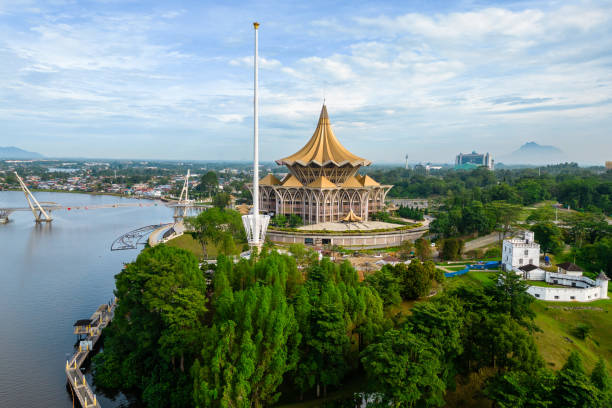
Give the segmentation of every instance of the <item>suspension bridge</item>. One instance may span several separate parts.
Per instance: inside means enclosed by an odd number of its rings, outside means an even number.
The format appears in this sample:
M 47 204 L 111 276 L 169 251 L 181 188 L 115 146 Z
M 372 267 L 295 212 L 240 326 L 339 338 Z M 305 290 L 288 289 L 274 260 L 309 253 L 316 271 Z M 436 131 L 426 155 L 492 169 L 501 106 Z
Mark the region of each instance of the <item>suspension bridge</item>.
M 39 202 L 27 186 L 21 177 L 15 172 L 16 177 L 25 196 L 28 207 L 0 207 L 0 224 L 9 222 L 9 217 L 13 212 L 31 211 L 34 217 L 35 223 L 50 223 L 53 219 L 51 216 L 52 212 L 59 211 L 92 210 L 114 208 L 139 207 L 149 207 L 161 205 L 156 201 L 149 203 L 117 203 L 93 205 L 63 205 L 53 202 Z M 179 199 L 160 204 L 174 209 L 174 220 L 177 221 L 182 219 L 191 212 L 197 212 L 209 207 L 210 204 L 198 203 L 194 200 L 189 198 L 189 181 L 190 173 L 188 169 L 181 192 Z

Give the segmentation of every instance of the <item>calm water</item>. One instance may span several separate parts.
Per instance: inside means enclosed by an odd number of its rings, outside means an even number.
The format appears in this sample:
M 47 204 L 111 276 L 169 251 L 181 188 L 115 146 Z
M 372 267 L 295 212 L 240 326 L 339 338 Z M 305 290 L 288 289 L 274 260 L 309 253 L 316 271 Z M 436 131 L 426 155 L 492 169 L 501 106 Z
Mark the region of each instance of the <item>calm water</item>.
M 172 221 L 172 210 L 160 204 L 156 207 L 118 208 L 54 212 L 51 225 L 35 225 L 32 214 L 28 212 L 12 213 L 10 224 L 0 224 L 0 407 L 72 407 L 72 397 L 65 387 L 66 381 L 64 371 L 65 362 L 72 353 L 76 337 L 72 333 L 72 323 L 81 318 L 89 318 L 99 305 L 110 300 L 113 296 L 114 275 L 121 270 L 123 263 L 135 260 L 138 250 L 110 252 L 110 246 L 113 240 L 124 233 L 143 226 Z M 35 193 L 39 201 L 53 201 L 64 205 L 79 206 L 136 201 L 117 197 L 54 193 Z M 22 192 L 0 192 L 0 207 L 24 207 L 26 202 Z M 121 400 L 111 401 L 101 397 L 100 402 L 103 407 L 117 407 L 122 405 Z

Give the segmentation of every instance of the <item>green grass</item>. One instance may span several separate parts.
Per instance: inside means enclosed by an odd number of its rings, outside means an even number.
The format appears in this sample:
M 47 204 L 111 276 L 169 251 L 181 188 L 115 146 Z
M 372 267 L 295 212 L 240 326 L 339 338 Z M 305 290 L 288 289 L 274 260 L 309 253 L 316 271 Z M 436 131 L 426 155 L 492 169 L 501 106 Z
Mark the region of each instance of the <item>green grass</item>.
M 572 351 L 577 351 L 581 356 L 585 366 L 589 371 L 594 367 L 600 356 L 604 358 L 609 367 L 612 363 L 612 300 L 600 300 L 587 303 L 570 302 L 572 303 L 536 301 L 532 307 L 536 314 L 535 323 L 543 331 L 533 334 L 541 354 L 548 366 L 554 369 L 560 369 Z M 578 323 L 584 323 L 592 328 L 590 333 L 584 341 L 574 335 L 574 329 Z
M 463 266 L 445 266 L 445 269 L 451 271 L 459 271 L 465 269 L 465 268 L 464 264 Z
M 191 252 L 200 260 L 204 258 L 204 252 L 201 244 L 189 233 L 186 233 L 181 236 L 173 239 L 167 242 L 166 245 L 185 249 Z M 219 251 L 217 247 L 214 243 L 209 243 L 206 248 L 207 252 L 206 259 L 216 259 L 219 254 Z M 243 250 L 244 243 L 236 243 L 236 254 Z
M 202 245 L 198 241 L 193 238 L 191 234 L 184 234 L 180 236 L 171 240 L 166 243 L 167 246 L 175 247 L 185 249 L 193 253 L 198 259 L 202 259 L 203 255 L 204 255 Z
M 537 314 L 534 321 L 540 331 L 533 334 L 539 352 L 549 368 L 557 370 L 561 368 L 572 351 L 577 351 L 581 356 L 586 369 L 590 372 L 601 355 L 610 367 L 612 365 L 612 300 L 599 300 L 587 303 L 577 302 L 549 302 L 536 300 L 532 306 L 532 310 Z M 462 285 L 473 286 L 490 285 L 494 283 L 491 277 L 495 276 L 495 272 L 483 272 L 471 271 L 466 274 L 455 278 L 447 278 L 444 283 L 445 289 L 452 289 Z M 577 323 L 584 323 L 591 327 L 591 331 L 585 340 L 579 339 L 574 333 Z M 529 282 L 529 284 L 541 284 L 545 282 Z

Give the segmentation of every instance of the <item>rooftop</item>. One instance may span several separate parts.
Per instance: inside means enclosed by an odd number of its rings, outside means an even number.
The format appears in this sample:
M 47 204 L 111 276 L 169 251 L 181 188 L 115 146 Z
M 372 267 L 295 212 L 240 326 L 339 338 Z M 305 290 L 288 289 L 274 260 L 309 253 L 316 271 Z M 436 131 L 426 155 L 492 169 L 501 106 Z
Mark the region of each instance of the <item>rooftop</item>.
M 573 263 L 569 262 L 566 262 L 558 264 L 556 266 L 566 271 L 570 271 L 581 272 L 584 271 L 578 266 Z
M 346 149 L 338 140 L 333 133 L 325 104 L 323 105 L 317 126 L 314 133 L 311 138 L 304 147 L 292 155 L 276 161 L 280 165 L 292 166 L 296 164 L 304 166 L 316 165 L 321 167 L 330 164 L 340 167 L 347 164 L 354 167 L 361 166 L 367 166 L 371 164 L 369 160 L 356 156 Z

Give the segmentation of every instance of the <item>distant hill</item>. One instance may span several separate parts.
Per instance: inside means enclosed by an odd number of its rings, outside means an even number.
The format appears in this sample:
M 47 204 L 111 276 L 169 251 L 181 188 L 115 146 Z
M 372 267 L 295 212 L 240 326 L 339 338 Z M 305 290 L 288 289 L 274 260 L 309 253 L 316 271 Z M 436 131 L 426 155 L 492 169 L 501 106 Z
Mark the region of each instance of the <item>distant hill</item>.
M 527 142 L 518 149 L 506 156 L 500 157 L 499 161 L 508 164 L 552 164 L 566 161 L 567 159 L 563 151 L 554 146 L 548 145 L 540 145 L 535 142 Z
M 44 156 L 39 153 L 27 151 L 13 146 L 9 146 L 5 147 L 0 146 L 0 159 L 28 159 L 43 158 Z

